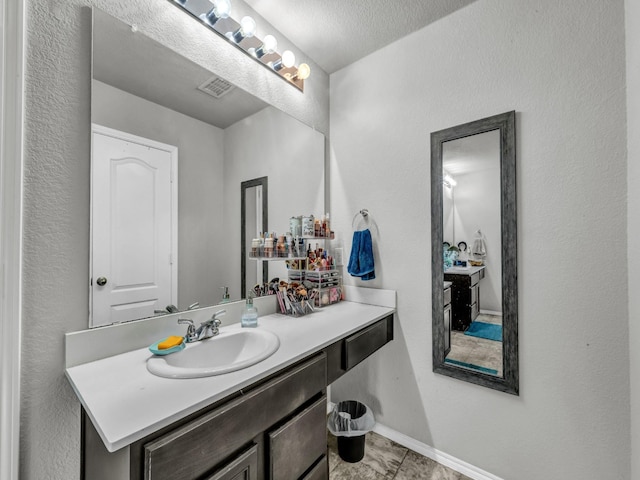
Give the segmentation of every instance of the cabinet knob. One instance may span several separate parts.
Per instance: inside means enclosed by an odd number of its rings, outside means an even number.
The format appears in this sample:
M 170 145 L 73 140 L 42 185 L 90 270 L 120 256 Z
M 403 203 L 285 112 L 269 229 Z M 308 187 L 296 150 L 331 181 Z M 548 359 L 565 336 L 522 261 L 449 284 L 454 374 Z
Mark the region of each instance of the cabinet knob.
M 107 278 L 105 277 L 99 277 L 96 281 L 97 285 L 99 286 L 103 286 L 107 284 Z

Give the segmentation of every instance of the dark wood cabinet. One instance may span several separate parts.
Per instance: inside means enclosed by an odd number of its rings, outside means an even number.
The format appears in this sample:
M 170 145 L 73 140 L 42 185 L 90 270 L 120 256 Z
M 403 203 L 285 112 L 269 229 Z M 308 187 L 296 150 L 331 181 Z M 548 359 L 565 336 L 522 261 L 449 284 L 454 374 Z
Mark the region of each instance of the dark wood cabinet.
M 389 315 L 374 323 L 332 344 L 324 349 L 327 355 L 327 385 L 331 384 L 349 370 L 365 359 L 384 345 L 393 340 L 394 331 L 393 322 L 393 315 Z
M 465 331 L 471 323 L 478 316 L 480 308 L 480 280 L 484 278 L 485 274 L 484 266 L 472 270 L 468 273 L 462 273 L 458 272 L 454 273 L 444 272 L 444 280 L 452 282 L 451 291 L 451 311 L 452 329 L 460 331 Z
M 444 333 L 444 353 L 445 357 L 448 355 L 451 349 L 451 337 L 452 321 L 451 298 L 451 288 L 449 287 L 444 290 L 444 307 L 443 311 Z
M 257 445 L 252 445 L 249 449 L 243 452 L 227 464 L 215 472 L 211 475 L 206 477 L 205 480 L 258 480 L 258 454 Z
M 319 459 L 326 454 L 327 448 L 326 419 L 327 411 L 327 399 L 325 395 L 300 413 L 275 430 L 269 433 L 269 450 L 270 454 L 269 469 L 271 480 L 298 480 Z
M 274 425 L 286 419 L 311 400 L 318 397 L 326 403 L 326 398 L 323 394 L 326 384 L 326 354 L 320 354 L 290 369 L 274 378 L 209 412 L 151 441 L 143 443 L 144 470 L 143 475 L 144 480 L 182 480 L 199 478 L 234 456 L 257 437 L 264 434 Z M 305 444 L 300 442 L 292 444 L 291 456 L 304 456 Z M 323 417 L 314 432 L 325 431 L 325 421 Z M 317 455 L 303 470 L 309 468 L 321 455 Z M 326 446 L 326 435 L 317 440 Z M 293 447 L 299 447 L 301 451 L 297 453 Z M 271 469 L 279 467 L 270 464 Z
M 322 349 L 293 365 L 140 440 L 113 454 L 107 451 L 86 414 L 83 411 L 83 479 L 92 480 L 196 480 L 328 480 L 328 473 L 326 420 L 327 408 L 326 386 L 393 339 L 393 315 L 390 315 Z

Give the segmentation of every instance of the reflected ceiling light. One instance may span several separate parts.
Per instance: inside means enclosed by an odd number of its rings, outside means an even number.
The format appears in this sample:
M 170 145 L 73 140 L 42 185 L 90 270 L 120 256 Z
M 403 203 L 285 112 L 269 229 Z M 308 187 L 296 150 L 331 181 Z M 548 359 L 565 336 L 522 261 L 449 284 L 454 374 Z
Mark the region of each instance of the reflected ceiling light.
M 266 35 L 263 40 L 262 45 L 255 50 L 255 55 L 260 58 L 267 54 L 273 54 L 277 49 L 277 41 L 275 37 L 271 35 Z
M 231 6 L 230 5 L 230 0 L 209 0 L 213 7 L 206 13 L 199 17 L 210 25 L 213 25 L 220 19 L 228 18 L 230 13 Z
M 310 75 L 310 67 L 306 64 L 302 63 L 299 67 L 295 67 L 295 55 L 290 50 L 284 51 L 281 56 L 277 51 L 278 42 L 273 35 L 267 35 L 262 39 L 256 37 L 256 21 L 247 15 L 238 22 L 230 16 L 231 8 L 231 0 L 172 0 L 174 4 L 193 17 L 199 19 L 205 26 L 219 35 L 228 39 L 232 44 L 298 89 L 304 92 L 304 82 Z
M 448 187 L 451 188 L 456 186 L 458 184 L 457 183 L 454 178 L 450 175 L 449 174 L 445 174 L 443 178 L 443 184 Z
M 241 19 L 240 23 L 240 27 L 233 33 L 233 39 L 236 43 L 240 43 L 244 38 L 250 38 L 254 36 L 256 31 L 256 23 L 250 16 L 246 16 Z

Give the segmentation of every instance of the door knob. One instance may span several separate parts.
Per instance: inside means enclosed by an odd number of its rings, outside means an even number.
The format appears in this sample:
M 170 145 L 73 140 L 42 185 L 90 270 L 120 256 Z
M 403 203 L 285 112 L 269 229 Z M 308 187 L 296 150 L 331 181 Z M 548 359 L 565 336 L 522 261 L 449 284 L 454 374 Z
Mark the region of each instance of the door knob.
M 99 286 L 103 286 L 107 284 L 107 278 L 105 277 L 99 277 L 96 281 L 97 285 Z

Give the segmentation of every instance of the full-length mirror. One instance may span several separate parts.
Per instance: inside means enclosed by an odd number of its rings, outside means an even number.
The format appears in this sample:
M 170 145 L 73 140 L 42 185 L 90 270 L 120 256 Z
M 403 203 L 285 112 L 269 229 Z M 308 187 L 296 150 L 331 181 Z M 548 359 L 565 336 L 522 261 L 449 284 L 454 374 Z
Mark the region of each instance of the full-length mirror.
M 436 372 L 514 394 L 518 394 L 517 317 L 515 131 L 515 111 L 502 114 L 431 133 L 432 254 L 433 368 Z
M 257 284 L 266 284 L 269 280 L 268 261 L 254 261 L 248 258 L 248 253 L 251 248 L 252 242 L 255 237 L 255 232 L 268 232 L 268 177 L 262 177 L 241 182 L 241 242 L 242 246 L 241 257 L 241 270 L 244 274 L 241 279 L 241 293 L 244 298 L 247 294 L 247 288 Z
M 269 219 L 259 231 L 286 232 L 290 216 L 324 211 L 324 135 L 253 96 L 115 18 L 93 8 L 92 88 L 91 111 L 92 131 L 92 172 L 91 307 L 90 326 L 98 326 L 216 304 L 224 301 L 225 286 L 232 301 L 242 299 L 242 282 L 254 282 L 259 268 L 253 260 L 242 258 L 240 184 L 251 179 L 269 177 L 269 190 L 263 192 L 268 211 L 253 212 L 253 226 L 258 227 L 258 219 Z M 284 274 L 284 265 L 270 265 L 270 275 Z

